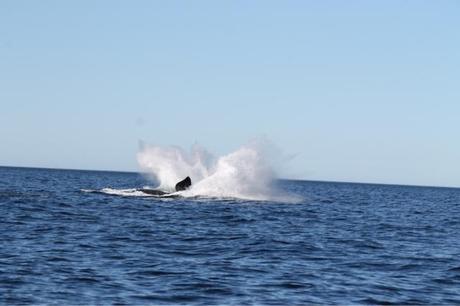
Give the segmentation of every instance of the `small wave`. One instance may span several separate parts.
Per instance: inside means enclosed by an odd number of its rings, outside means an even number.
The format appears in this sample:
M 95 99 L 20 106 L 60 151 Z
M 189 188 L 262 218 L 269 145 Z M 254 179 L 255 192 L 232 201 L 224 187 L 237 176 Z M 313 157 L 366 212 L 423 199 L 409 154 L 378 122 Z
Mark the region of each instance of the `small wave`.
M 452 272 L 459 272 L 460 274 L 460 266 L 458 267 L 451 268 L 447 271 Z

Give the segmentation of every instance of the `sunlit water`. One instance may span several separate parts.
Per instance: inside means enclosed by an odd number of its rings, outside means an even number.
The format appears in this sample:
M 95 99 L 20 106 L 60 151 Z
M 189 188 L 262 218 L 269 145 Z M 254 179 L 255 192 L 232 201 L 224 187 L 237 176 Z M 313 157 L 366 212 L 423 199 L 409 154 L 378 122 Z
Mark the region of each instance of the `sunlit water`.
M 7 304 L 214 304 L 307 304 L 311 303 L 342 304 L 460 304 L 460 189 L 454 189 L 292 181 L 279 181 L 280 188 L 304 199 L 298 203 L 263 202 L 233 199 L 160 199 L 152 197 L 124 196 L 87 192 L 83 190 L 122 189 L 142 187 L 148 183 L 138 174 L 124 173 L 8 168 L 0 168 L 0 304 Z

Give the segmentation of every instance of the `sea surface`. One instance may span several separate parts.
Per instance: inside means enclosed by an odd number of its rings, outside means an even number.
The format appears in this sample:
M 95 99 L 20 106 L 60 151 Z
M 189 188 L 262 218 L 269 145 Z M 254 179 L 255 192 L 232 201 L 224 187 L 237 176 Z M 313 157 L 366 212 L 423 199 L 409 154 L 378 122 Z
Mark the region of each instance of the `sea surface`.
M 143 305 L 147 304 L 228 305 L 384 304 L 460 304 L 460 189 L 299 181 L 282 180 L 277 182 L 279 188 L 303 198 L 297 203 L 263 202 L 238 199 L 172 198 L 113 195 L 90 191 L 141 188 L 149 183 L 139 174 L 129 173 L 0 167 L 0 305 L 41 304 L 53 305 L 116 304 Z

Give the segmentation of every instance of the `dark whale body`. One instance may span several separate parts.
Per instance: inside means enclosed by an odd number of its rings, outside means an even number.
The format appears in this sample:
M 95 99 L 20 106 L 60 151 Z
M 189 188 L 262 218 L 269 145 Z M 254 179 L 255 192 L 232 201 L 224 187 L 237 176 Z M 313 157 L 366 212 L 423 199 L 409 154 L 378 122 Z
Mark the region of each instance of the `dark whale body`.
M 188 189 L 192 184 L 191 180 L 189 176 L 188 175 L 185 179 L 179 182 L 175 185 L 175 189 L 177 193 L 177 191 L 182 191 Z M 153 189 L 138 189 L 138 191 L 140 191 L 146 194 L 158 196 L 165 196 L 171 194 L 169 193 L 161 190 Z
M 152 195 L 161 196 L 169 194 L 169 193 L 159 190 L 151 189 L 138 189 L 138 191 L 140 191 L 146 194 Z
M 188 175 L 185 179 L 179 182 L 175 185 L 175 190 L 178 191 L 182 191 L 188 189 L 192 184 L 191 180 L 189 176 Z

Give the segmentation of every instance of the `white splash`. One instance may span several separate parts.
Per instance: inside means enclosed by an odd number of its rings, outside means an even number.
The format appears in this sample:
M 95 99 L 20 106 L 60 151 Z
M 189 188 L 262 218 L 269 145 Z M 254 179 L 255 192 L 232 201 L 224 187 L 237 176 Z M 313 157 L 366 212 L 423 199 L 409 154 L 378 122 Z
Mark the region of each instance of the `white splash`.
M 143 146 L 137 156 L 138 162 L 142 171 L 146 173 L 155 181 L 159 183 L 159 189 L 167 191 L 174 191 L 175 184 L 187 176 L 192 179 L 192 187 L 186 191 L 180 192 L 182 196 L 188 197 L 197 196 L 227 198 L 238 198 L 254 200 L 278 200 L 273 183 L 275 176 L 267 155 L 267 146 L 259 141 L 255 141 L 242 147 L 234 152 L 216 159 L 199 145 L 194 145 L 189 152 L 174 146 L 163 147 L 157 146 Z

